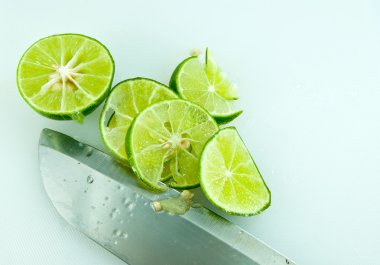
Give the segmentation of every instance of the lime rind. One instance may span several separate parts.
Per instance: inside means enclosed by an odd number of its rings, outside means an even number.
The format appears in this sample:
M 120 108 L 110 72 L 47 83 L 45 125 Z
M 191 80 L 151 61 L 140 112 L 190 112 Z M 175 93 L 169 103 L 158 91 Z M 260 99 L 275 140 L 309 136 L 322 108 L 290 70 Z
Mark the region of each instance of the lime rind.
M 161 190 L 165 188 L 160 182 L 165 163 L 169 164 L 171 174 L 171 178 L 165 183 L 171 187 L 181 189 L 190 188 L 199 186 L 198 169 L 198 161 L 205 143 L 212 135 L 218 131 L 218 126 L 214 119 L 210 116 L 206 110 L 196 104 L 180 99 L 173 99 L 157 103 L 147 108 L 139 114 L 133 121 L 128 131 L 126 138 L 126 151 L 131 165 L 136 174 L 141 180 L 154 189 Z
M 193 56 L 186 59 L 177 66 L 172 75 L 169 86 L 178 93 L 180 97 L 191 101 L 205 108 L 215 119 L 220 125 L 231 121 L 237 117 L 242 113 L 242 110 L 234 110 L 234 100 L 225 98 L 217 93 L 218 86 L 214 86 L 215 76 L 219 78 L 223 78 L 224 82 L 230 85 L 223 85 L 222 88 L 230 87 L 232 90 L 232 87 L 226 78 L 222 77 L 223 73 L 210 58 L 211 58 L 210 54 L 206 57 L 210 63 L 206 64 L 200 61 L 201 57 Z
M 23 98 L 35 111 L 44 116 L 52 119 L 61 120 L 75 120 L 82 122 L 85 116 L 91 113 L 107 96 L 113 80 L 114 74 L 114 62 L 112 56 L 107 48 L 99 41 L 91 37 L 74 33 L 68 33 L 53 35 L 43 38 L 35 42 L 25 51 L 20 60 L 17 69 L 17 82 L 19 93 Z M 70 44 L 71 38 L 82 42 L 83 46 L 88 46 L 95 47 L 105 61 L 106 76 L 95 74 L 89 78 L 77 75 L 74 81 L 80 80 L 81 84 L 87 80 L 104 80 L 102 86 L 97 86 L 90 82 L 87 92 L 77 93 L 74 98 L 74 93 L 65 93 L 65 100 L 62 99 L 63 91 L 66 90 L 68 82 L 66 82 L 66 88 L 63 80 L 61 86 L 61 90 L 56 93 L 51 89 L 45 91 L 47 96 L 43 93 L 37 96 L 33 95 L 35 100 L 31 100 L 31 88 L 40 87 L 39 82 L 45 84 L 52 80 L 51 76 L 57 73 L 58 70 L 46 64 L 57 62 L 58 53 L 54 50 L 59 50 L 62 46 L 56 47 L 50 46 L 48 51 L 40 47 L 42 45 L 48 46 L 50 42 L 55 39 L 61 39 L 66 45 Z M 72 58 L 67 57 L 71 54 L 75 58 L 75 51 L 81 55 L 76 57 L 76 61 L 80 56 L 82 60 L 87 58 L 83 52 L 87 53 L 87 47 L 81 49 L 81 51 L 75 49 L 71 50 L 69 46 L 65 46 L 67 50 L 64 56 L 68 63 Z M 71 104 L 69 109 L 65 101 L 73 101 L 78 103 L 81 97 L 84 98 L 84 94 L 93 91 L 98 90 L 97 94 L 87 100 L 82 104 Z M 54 104 L 58 99 L 60 102 L 60 110 L 52 110 L 45 106 Z M 91 67 L 86 67 L 86 75 L 90 75 Z M 30 56 L 37 60 L 33 61 L 25 60 Z M 98 67 L 97 69 L 102 71 L 105 70 Z M 74 85 L 76 90 L 80 89 Z M 61 105 L 65 105 L 64 109 Z
M 200 159 L 199 173 L 200 177 L 200 182 L 203 192 L 210 202 L 218 208 L 227 213 L 233 215 L 248 216 L 257 215 L 269 207 L 271 203 L 271 194 L 256 165 L 253 159 L 240 136 L 234 127 L 228 127 L 221 130 L 212 137 L 206 144 Z
M 218 124 L 223 125 L 228 123 L 234 120 L 243 113 L 243 110 L 239 110 L 227 116 L 214 116 L 214 118 Z
M 154 80 L 146 78 L 138 77 L 119 82 L 112 90 L 104 105 L 102 112 L 100 116 L 99 125 L 103 142 L 115 157 L 128 165 L 128 159 L 125 150 L 125 136 L 132 121 L 136 115 L 150 105 L 157 102 L 164 100 L 177 98 L 177 95 L 165 85 Z

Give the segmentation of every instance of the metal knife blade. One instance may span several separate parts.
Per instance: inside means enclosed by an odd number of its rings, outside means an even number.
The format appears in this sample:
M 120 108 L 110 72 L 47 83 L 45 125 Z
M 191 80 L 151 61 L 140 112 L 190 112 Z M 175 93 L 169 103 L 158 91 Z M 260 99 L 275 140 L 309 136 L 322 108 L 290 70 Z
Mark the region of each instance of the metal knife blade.
M 232 223 L 205 208 L 192 208 L 184 215 L 174 215 L 154 212 L 150 205 L 152 201 L 163 199 L 180 194 L 175 190 L 170 189 L 164 193 L 157 194 L 140 187 L 133 176 L 133 172 L 122 166 L 110 156 L 90 146 L 77 141 L 69 136 L 45 128 L 41 133 L 39 145 L 39 155 L 41 175 L 45 189 L 55 208 L 66 221 L 111 252 L 129 264 L 133 265 L 148 264 L 215 264 L 219 265 L 242 264 L 247 265 L 296 264 L 289 259 L 283 256 L 262 242 Z

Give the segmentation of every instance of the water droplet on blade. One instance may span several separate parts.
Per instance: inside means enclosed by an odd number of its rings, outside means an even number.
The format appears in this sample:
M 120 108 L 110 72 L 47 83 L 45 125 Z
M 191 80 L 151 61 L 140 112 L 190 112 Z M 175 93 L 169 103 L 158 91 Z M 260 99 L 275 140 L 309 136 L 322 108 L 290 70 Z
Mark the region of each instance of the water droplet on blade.
M 136 203 L 130 203 L 127 207 L 129 211 L 133 211 L 136 206 Z
M 113 208 L 110 214 L 110 216 L 112 219 L 115 218 L 119 213 L 120 215 L 120 210 L 116 208 Z
M 87 183 L 92 184 L 94 181 L 93 177 L 90 175 L 88 175 L 87 178 Z
M 113 232 L 112 236 L 115 237 L 120 237 L 122 233 L 119 229 L 115 229 Z
M 86 149 L 86 156 L 89 157 L 91 156 L 93 152 L 93 148 L 89 146 L 87 146 Z
M 130 202 L 130 198 L 126 197 L 123 199 L 123 204 L 125 204 L 127 206 Z

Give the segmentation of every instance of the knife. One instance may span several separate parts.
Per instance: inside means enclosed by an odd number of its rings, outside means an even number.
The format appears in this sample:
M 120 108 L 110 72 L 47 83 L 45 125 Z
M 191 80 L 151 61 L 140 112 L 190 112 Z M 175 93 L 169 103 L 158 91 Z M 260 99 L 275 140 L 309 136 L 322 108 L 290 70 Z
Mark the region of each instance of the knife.
M 157 201 L 180 195 L 178 191 L 169 188 L 165 193 L 154 193 L 140 186 L 130 169 L 123 166 L 109 155 L 59 132 L 44 128 L 41 133 L 39 144 L 39 158 L 42 180 L 47 194 L 58 213 L 71 225 L 130 265 L 152 264 L 165 265 L 189 264 L 232 265 L 242 264 L 249 265 L 296 264 L 248 233 L 220 216 L 204 207 L 192 208 L 184 215 L 173 215 L 165 212 L 157 213 L 151 207 L 152 202 Z

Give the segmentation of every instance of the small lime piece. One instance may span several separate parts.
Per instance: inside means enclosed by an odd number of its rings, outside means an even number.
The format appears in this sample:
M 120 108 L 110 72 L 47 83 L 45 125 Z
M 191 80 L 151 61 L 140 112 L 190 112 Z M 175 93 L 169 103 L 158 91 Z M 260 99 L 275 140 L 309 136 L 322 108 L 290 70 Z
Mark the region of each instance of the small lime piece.
M 100 119 L 100 129 L 103 141 L 107 147 L 117 158 L 123 162 L 128 163 L 127 156 L 125 150 L 125 138 L 129 127 L 135 116 L 151 104 L 164 100 L 177 98 L 176 94 L 166 86 L 153 80 L 145 78 L 135 78 L 123 81 L 116 85 L 112 90 L 103 108 Z M 171 177 L 164 174 L 166 178 Z
M 107 95 L 113 79 L 114 73 L 114 63 L 111 55 L 105 46 L 98 41 L 87 36 L 76 34 L 61 34 L 59 35 L 54 35 L 41 39 L 29 47 L 20 60 L 17 71 L 17 82 L 20 94 L 31 107 L 44 116 L 54 119 L 71 119 L 82 121 L 86 115 L 93 111 L 104 99 Z
M 221 130 L 214 136 L 209 141 L 206 145 L 200 159 L 200 178 L 201 186 L 205 194 L 212 203 L 229 214 L 246 216 L 258 214 L 270 206 L 271 198 L 271 194 L 249 152 L 235 128 L 230 127 Z
M 156 201 L 152 203 L 152 209 L 158 212 L 165 210 L 164 211 L 174 215 L 182 215 L 189 211 L 189 210 L 193 204 L 192 199 L 194 195 L 193 193 L 187 190 L 183 190 L 180 195 L 175 197 L 171 197 L 160 201 Z
M 169 186 L 182 189 L 194 187 L 199 185 L 198 171 L 199 159 L 205 143 L 218 131 L 218 125 L 209 113 L 199 106 L 188 101 L 177 99 L 159 102 L 147 108 L 139 114 L 133 121 L 127 133 L 126 146 L 127 155 L 132 168 L 140 179 L 149 186 L 158 190 L 163 190 L 167 187 L 160 182 L 164 173 L 168 175 L 168 170 L 170 177 L 166 182 Z
M 215 92 L 224 98 L 228 100 L 237 100 L 238 98 L 237 88 L 235 84 L 230 83 L 228 79 L 226 78 L 226 74 L 219 68 L 214 59 L 210 50 L 207 47 L 206 52 L 206 72 L 208 79 L 213 86 L 214 86 Z
M 170 87 L 176 91 L 183 98 L 191 101 L 205 108 L 215 118 L 218 123 L 226 123 L 233 120 L 243 112 L 240 110 L 234 110 L 234 102 L 238 97 L 236 87 L 228 81 L 224 73 L 217 65 L 211 56 L 211 52 L 207 48 L 206 53 L 206 63 L 204 63 L 199 59 L 202 57 L 193 56 L 186 59 L 177 66 L 171 78 Z

